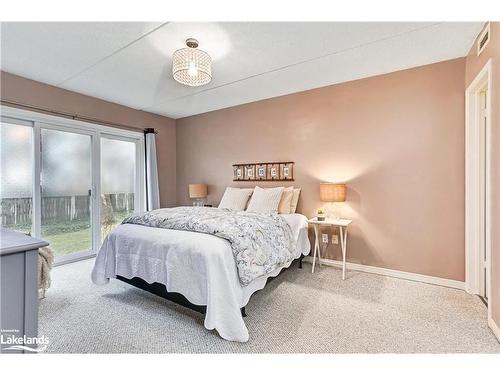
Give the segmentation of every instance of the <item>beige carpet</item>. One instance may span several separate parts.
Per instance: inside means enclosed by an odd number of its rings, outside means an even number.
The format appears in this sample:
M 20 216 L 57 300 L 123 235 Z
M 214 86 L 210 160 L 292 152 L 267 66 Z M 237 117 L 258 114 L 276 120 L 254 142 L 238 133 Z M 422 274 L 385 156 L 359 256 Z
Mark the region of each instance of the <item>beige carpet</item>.
M 487 309 L 478 298 L 458 290 L 357 272 L 349 272 L 347 280 L 342 282 L 340 270 L 325 266 L 315 274 L 310 274 L 310 264 L 304 264 L 302 271 L 294 267 L 284 272 L 251 298 L 245 320 L 250 333 L 250 341 L 243 344 L 224 341 L 215 332 L 204 329 L 202 315 L 115 280 L 102 287 L 93 285 L 90 280 L 90 273 L 93 263 L 93 259 L 54 268 L 52 275 L 53 281 L 45 299 L 41 301 L 39 332 L 51 339 L 47 352 L 82 353 L 168 353 L 179 352 L 198 353 L 202 352 L 225 353 L 360 353 L 469 352 L 500 353 L 500 345 L 486 324 Z

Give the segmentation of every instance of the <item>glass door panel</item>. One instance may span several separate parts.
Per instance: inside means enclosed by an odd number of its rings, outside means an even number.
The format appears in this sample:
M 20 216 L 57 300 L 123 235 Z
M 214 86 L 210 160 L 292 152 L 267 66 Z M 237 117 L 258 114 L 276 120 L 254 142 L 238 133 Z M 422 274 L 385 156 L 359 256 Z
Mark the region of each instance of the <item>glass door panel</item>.
M 33 205 L 33 127 L 2 121 L 0 127 L 0 147 L 1 152 L 0 156 L 1 160 L 0 171 L 1 177 L 0 181 L 1 227 L 7 228 L 25 233 L 32 233 Z
M 57 130 L 41 128 L 41 237 L 49 242 L 57 257 L 92 250 L 92 223 L 91 216 L 92 166 L 91 146 L 93 138 L 89 135 Z
M 136 144 L 134 140 L 127 140 L 123 138 L 114 138 L 101 136 L 101 143 L 101 240 L 127 216 L 133 212 L 136 195 L 136 177 L 137 173 L 136 168 Z

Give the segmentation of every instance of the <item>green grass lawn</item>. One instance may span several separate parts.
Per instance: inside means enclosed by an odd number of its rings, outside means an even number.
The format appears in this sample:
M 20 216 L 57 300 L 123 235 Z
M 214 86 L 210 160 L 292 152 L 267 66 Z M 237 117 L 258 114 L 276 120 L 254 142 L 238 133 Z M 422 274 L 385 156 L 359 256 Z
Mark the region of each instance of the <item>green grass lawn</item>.
M 51 245 L 49 245 L 54 251 L 56 256 L 68 254 L 80 251 L 87 251 L 91 249 L 91 228 L 86 228 L 84 229 L 72 232 L 49 234 L 44 236 L 44 240 L 46 240 Z
M 83 251 L 87 251 L 91 249 L 92 238 L 91 234 L 90 221 L 87 217 L 83 219 L 63 222 L 59 221 L 54 221 L 42 224 L 42 238 L 50 244 L 49 246 L 53 249 L 56 256 L 68 254 Z M 128 214 L 126 211 L 114 212 L 113 223 L 113 227 L 121 223 Z M 31 227 L 28 224 L 8 227 L 11 229 L 26 233 L 31 232 Z M 106 235 L 103 232 L 102 241 Z

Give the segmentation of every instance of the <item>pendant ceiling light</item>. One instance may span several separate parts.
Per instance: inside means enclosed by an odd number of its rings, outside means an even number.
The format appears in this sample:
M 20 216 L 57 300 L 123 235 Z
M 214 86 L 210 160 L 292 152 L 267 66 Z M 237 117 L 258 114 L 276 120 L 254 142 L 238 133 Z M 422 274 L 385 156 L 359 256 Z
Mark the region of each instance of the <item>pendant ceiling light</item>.
M 201 86 L 209 83 L 212 79 L 211 72 L 211 57 L 204 51 L 197 49 L 198 45 L 198 40 L 191 38 L 186 40 L 187 48 L 180 49 L 174 52 L 172 69 L 173 77 L 179 83 L 189 86 Z

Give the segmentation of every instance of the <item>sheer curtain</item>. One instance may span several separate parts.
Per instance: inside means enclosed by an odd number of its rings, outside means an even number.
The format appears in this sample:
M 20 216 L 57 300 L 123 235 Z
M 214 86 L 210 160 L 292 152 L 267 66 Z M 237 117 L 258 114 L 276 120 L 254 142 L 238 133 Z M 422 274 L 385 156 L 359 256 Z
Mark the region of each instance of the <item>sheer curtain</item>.
M 147 128 L 144 130 L 145 136 L 146 169 L 146 210 L 149 211 L 160 208 L 158 173 L 157 165 L 156 146 L 156 134 L 154 128 Z

